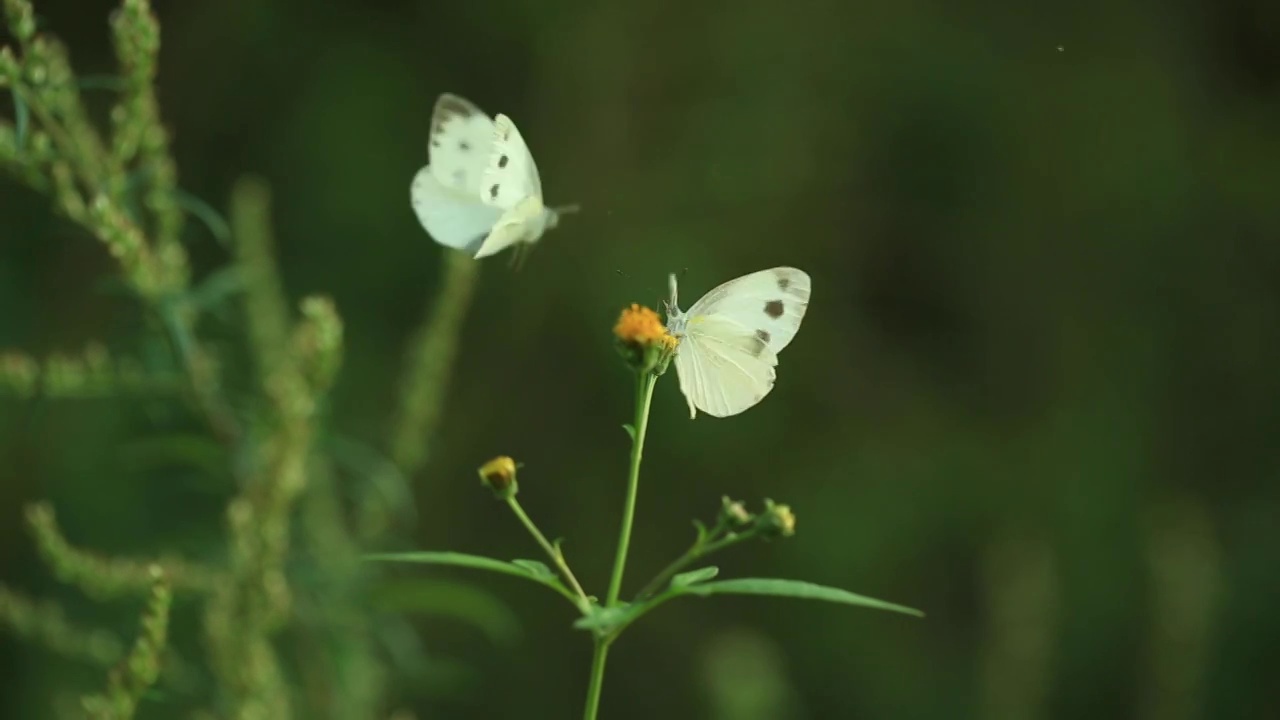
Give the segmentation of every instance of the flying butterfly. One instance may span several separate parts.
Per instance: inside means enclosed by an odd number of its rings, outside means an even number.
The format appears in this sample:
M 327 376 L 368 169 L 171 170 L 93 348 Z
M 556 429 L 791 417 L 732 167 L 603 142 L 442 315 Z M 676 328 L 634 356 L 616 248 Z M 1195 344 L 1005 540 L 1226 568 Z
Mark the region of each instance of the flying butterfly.
M 670 275 L 670 300 L 666 303 L 667 329 L 678 341 L 674 360 L 681 390 L 688 402 L 691 418 L 700 410 L 713 417 L 726 417 L 740 413 L 759 403 L 774 387 L 777 356 L 794 338 L 806 313 L 811 288 L 809 275 L 793 267 L 776 267 L 746 275 L 724 283 L 710 291 L 683 313 L 678 307 L 676 275 Z
M 418 171 L 411 184 L 411 203 L 421 224 L 437 243 L 467 252 L 477 259 L 493 255 L 511 246 L 531 246 L 548 230 L 556 227 L 562 214 L 575 211 L 577 207 L 550 208 L 543 205 L 540 177 L 530 151 L 511 119 L 501 113 L 493 120 L 472 103 L 461 97 L 446 92 L 437 99 L 431 120 L 429 164 Z

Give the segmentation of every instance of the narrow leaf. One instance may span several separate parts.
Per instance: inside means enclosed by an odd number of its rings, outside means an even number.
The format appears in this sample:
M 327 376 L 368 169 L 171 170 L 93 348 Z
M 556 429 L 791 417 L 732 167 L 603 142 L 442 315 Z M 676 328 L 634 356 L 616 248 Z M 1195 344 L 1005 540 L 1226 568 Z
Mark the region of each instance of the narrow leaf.
M 231 230 L 228 223 L 219 212 L 206 202 L 198 197 L 179 188 L 174 188 L 173 193 L 174 202 L 181 208 L 197 218 L 206 226 L 217 242 L 224 247 L 231 247 Z
M 762 595 L 819 600 L 902 613 L 919 617 L 925 616 L 922 611 L 912 608 L 852 593 L 844 590 L 801 581 L 782 579 L 744 578 L 703 583 L 685 587 L 679 591 L 683 594 L 690 594 L 702 597 L 719 594 Z
M 455 552 L 421 551 L 414 552 L 369 554 L 364 556 L 365 561 L 383 561 L 456 566 L 487 570 L 522 577 L 531 577 L 531 572 L 512 563 L 487 557 Z
M 549 587 L 568 599 L 576 605 L 578 599 L 553 576 L 547 577 L 520 565 L 487 557 L 453 552 L 416 551 L 416 552 L 369 554 L 363 557 L 368 561 L 382 561 L 454 566 L 485 570 L 514 576 L 530 580 Z
M 706 541 L 709 535 L 709 531 L 705 524 L 699 520 L 695 519 L 692 522 L 696 530 L 697 535 L 696 540 L 697 544 L 701 544 Z
M 625 430 L 634 444 L 636 437 L 635 428 L 630 424 L 625 424 L 621 427 Z
M 670 585 L 673 589 L 678 588 L 682 588 L 712 579 L 718 575 L 718 567 L 712 566 L 702 568 L 678 574 L 672 577 Z
M 545 564 L 535 560 L 517 559 L 511 561 L 512 564 L 526 570 L 538 578 L 552 580 L 556 579 L 554 572 Z

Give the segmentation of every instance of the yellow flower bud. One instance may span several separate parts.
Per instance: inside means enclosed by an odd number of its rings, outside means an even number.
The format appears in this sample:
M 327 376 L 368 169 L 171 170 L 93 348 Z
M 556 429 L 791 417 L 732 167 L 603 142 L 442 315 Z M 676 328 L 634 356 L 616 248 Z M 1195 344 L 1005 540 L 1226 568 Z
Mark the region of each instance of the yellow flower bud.
M 765 512 L 760 516 L 761 529 L 766 536 L 775 536 L 788 537 L 795 534 L 796 517 L 788 505 L 774 504 L 772 500 L 765 500 Z
M 734 501 L 726 496 L 722 498 L 721 521 L 723 524 L 734 530 L 739 530 L 749 525 L 754 518 L 747 510 L 744 504 L 740 501 Z
M 479 468 L 478 472 L 483 484 L 491 489 L 499 499 L 506 499 L 515 495 L 518 490 L 516 479 L 517 464 L 510 456 L 499 456 L 487 462 Z

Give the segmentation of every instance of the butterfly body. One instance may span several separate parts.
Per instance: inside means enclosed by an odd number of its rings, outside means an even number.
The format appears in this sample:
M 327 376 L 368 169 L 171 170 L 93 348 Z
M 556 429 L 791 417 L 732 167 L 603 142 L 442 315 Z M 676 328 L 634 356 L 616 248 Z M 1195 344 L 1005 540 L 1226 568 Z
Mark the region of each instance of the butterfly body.
M 493 120 L 468 100 L 448 93 L 441 95 L 433 111 L 428 165 L 418 170 L 411 184 L 411 202 L 419 221 L 437 243 L 465 251 L 477 258 L 487 257 L 514 245 L 536 243 L 546 231 L 558 225 L 560 211 L 544 206 L 538 169 L 526 144 L 511 119 L 501 113 Z
M 671 298 L 667 305 L 667 329 L 678 341 L 675 363 L 682 393 L 686 396 L 692 419 L 699 410 L 716 417 L 735 415 L 757 404 L 772 390 L 776 378 L 777 354 L 793 340 L 806 312 L 810 293 L 810 277 L 802 271 L 788 267 L 776 267 L 731 280 L 713 289 L 691 306 L 687 312 L 681 311 L 677 304 L 675 275 L 671 275 Z

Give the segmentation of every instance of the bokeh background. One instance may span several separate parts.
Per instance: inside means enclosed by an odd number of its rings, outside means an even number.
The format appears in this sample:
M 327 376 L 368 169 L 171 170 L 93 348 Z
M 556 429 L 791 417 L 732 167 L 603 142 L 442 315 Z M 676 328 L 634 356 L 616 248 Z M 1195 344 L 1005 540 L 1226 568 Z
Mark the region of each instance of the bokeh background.
M 791 503 L 799 518 L 796 538 L 738 548 L 718 561 L 723 574 L 804 578 L 925 609 L 926 620 L 822 604 L 752 598 L 680 601 L 631 630 L 612 651 L 602 710 L 606 718 L 1146 718 L 1277 718 L 1280 509 L 1280 6 L 1268 0 L 1037 3 L 853 2 L 350 2 L 220 0 L 155 3 L 164 30 L 159 93 L 185 189 L 222 211 L 235 179 L 251 171 L 271 181 L 281 267 L 288 294 L 330 293 L 346 323 L 346 358 L 330 410 L 331 432 L 363 447 L 383 450 L 408 337 L 428 313 L 444 256 L 413 217 L 407 183 L 424 161 L 433 100 L 447 90 L 514 117 L 535 154 L 549 204 L 580 202 L 584 210 L 547 236 L 519 273 L 499 257 L 484 263 L 466 322 L 443 422 L 426 468 L 407 479 L 401 521 L 412 546 L 511 557 L 536 555 L 520 526 L 475 483 L 475 466 L 497 453 L 522 460 L 521 500 L 548 533 L 561 537 L 584 584 L 604 591 L 623 497 L 631 387 L 608 334 L 620 307 L 658 303 L 669 271 L 681 272 L 685 303 L 730 277 L 786 263 L 813 275 L 810 311 L 766 402 L 735 418 L 689 420 L 673 375 L 658 383 L 628 577 L 633 588 L 692 540 L 691 518 L 712 516 L 721 496 Z M 218 542 L 229 482 L 223 472 L 144 460 L 168 411 L 141 400 L 56 401 L 0 399 L 0 580 L 18 591 L 61 601 L 74 618 L 133 633 L 137 603 L 97 604 L 58 584 L 37 557 L 21 521 L 24 502 L 49 499 L 74 542 L 109 552 L 202 554 Z M 393 702 L 423 718 L 578 717 L 591 649 L 561 600 L 510 578 L 424 568 L 397 574 L 438 581 L 432 612 L 407 617 L 401 637 L 428 670 L 398 679 Z M 99 243 L 51 213 L 45 198 L 0 180 L 0 348 L 44 355 L 97 341 L 128 351 L 146 325 L 106 282 L 116 269 Z M 98 687 L 102 673 L 0 633 L 0 713 L 16 718 L 52 718 L 56 696 Z M 113 73 L 105 0 L 39 1 L 42 26 L 64 38 L 81 73 Z M 200 277 L 226 264 L 229 251 L 195 220 L 185 235 Z M 182 717 L 161 697 L 144 706 L 144 717 Z

